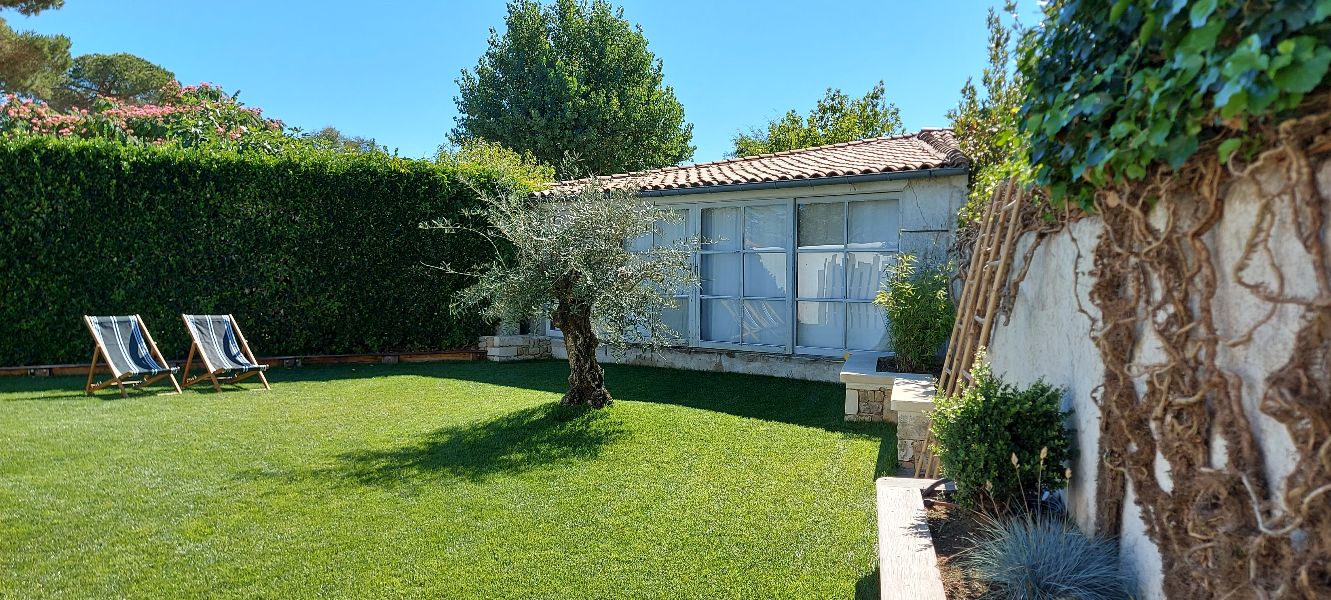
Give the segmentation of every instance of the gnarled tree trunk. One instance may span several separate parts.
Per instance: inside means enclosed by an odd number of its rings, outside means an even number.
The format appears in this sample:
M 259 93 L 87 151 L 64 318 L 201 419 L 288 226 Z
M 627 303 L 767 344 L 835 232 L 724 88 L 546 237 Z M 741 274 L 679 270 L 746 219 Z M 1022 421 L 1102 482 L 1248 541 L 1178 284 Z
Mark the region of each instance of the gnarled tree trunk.
M 566 294 L 561 299 L 552 320 L 563 333 L 570 371 L 568 391 L 560 402 L 568 406 L 588 405 L 594 408 L 602 408 L 612 404 L 612 398 L 605 386 L 604 372 L 596 359 L 596 351 L 599 341 L 593 330 L 591 320 L 591 307 L 585 303 L 576 301 Z

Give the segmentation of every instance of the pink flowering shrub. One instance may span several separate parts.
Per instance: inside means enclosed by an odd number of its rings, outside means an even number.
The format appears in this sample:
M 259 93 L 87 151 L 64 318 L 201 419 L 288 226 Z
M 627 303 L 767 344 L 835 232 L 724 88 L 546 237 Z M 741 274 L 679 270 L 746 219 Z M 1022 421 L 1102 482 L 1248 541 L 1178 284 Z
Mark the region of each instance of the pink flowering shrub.
M 241 149 L 252 148 L 271 150 L 288 141 L 280 121 L 263 118 L 261 109 L 244 106 L 235 95 L 228 95 L 219 87 L 204 83 L 197 86 L 177 86 L 167 103 L 159 105 L 135 105 L 104 97 L 96 100 L 91 110 L 74 108 L 62 113 L 43 103 L 9 94 L 0 97 L 0 135 L 47 135 L 61 137 L 96 138 L 143 144 L 178 144 L 185 147 L 215 144 Z

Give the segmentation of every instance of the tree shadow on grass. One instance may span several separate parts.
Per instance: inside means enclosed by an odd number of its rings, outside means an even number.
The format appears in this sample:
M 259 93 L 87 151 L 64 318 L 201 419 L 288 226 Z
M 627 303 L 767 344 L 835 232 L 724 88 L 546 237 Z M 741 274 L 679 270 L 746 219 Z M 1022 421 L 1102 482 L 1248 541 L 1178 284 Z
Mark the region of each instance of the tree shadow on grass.
M 443 477 L 481 480 L 496 474 L 510 474 L 594 459 L 609 445 L 626 435 L 622 423 L 609 412 L 566 407 L 554 403 L 511 412 L 483 423 L 472 423 L 439 429 L 408 445 L 390 449 L 361 450 L 340 455 L 338 467 L 325 470 L 320 474 L 343 477 L 367 485 L 390 485 Z

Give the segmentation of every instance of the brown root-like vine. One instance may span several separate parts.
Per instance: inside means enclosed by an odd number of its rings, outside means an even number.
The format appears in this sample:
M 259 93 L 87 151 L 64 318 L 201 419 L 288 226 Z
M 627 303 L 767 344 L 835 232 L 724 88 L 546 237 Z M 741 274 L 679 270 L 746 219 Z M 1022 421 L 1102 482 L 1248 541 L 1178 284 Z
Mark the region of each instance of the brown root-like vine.
M 1129 485 L 1148 535 L 1161 552 L 1165 594 L 1172 598 L 1331 598 L 1331 285 L 1324 228 L 1331 205 L 1315 179 L 1314 160 L 1331 145 L 1331 113 L 1317 112 L 1258 133 L 1269 148 L 1246 164 L 1221 165 L 1214 148 L 1202 151 L 1179 170 L 1161 169 L 1145 182 L 1098 191 L 1095 207 L 1105 226 L 1094 251 L 1090 302 L 1100 311 L 1093 335 L 1106 371 L 1100 395 L 1101 420 L 1097 523 L 1103 533 L 1118 534 Z M 1245 401 L 1243 380 L 1222 367 L 1221 352 L 1247 351 L 1255 329 L 1271 324 L 1278 308 L 1295 333 L 1289 360 L 1267 377 L 1254 405 L 1285 428 L 1294 443 L 1295 463 L 1284 481 L 1272 481 Z M 1240 182 L 1257 192 L 1257 217 L 1232 270 L 1217 253 L 1216 227 L 1224 215 L 1226 194 Z M 1215 309 L 1218 289 L 1233 282 L 1270 306 L 1263 317 L 1239 334 L 1223 335 Z M 1300 245 L 1312 266 L 1314 293 L 1294 291 L 1273 246 L 1278 222 L 1292 223 Z M 1252 276 L 1256 264 L 1265 277 Z

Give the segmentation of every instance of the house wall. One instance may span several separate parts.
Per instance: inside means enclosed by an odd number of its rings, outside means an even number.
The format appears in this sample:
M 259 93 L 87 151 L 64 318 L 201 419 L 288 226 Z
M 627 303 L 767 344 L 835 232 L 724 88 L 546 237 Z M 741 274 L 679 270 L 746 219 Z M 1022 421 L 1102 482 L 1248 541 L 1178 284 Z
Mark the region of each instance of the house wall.
M 821 198 L 885 194 L 898 199 L 899 213 L 899 251 L 916 253 L 928 260 L 944 260 L 953 240 L 956 226 L 956 215 L 966 198 L 966 175 L 960 174 L 926 176 L 862 183 L 810 185 L 792 188 L 748 190 L 664 195 L 654 198 L 659 205 L 691 203 L 722 205 L 757 200 L 786 200 L 816 197 Z M 603 356 L 607 362 L 626 362 L 687 369 L 726 371 L 780 376 L 823 381 L 838 381 L 839 364 L 845 358 L 839 350 L 831 358 L 733 349 L 709 349 L 694 347 L 667 350 L 656 354 L 634 350 L 625 357 Z M 557 357 L 565 356 L 557 339 L 552 352 Z
M 1092 531 L 1096 522 L 1096 482 L 1100 410 L 1095 401 L 1096 388 L 1103 382 L 1104 366 L 1090 335 L 1099 315 L 1087 296 L 1094 279 L 1091 253 L 1104 229 L 1102 220 L 1091 216 L 1046 239 L 1032 257 L 1030 268 L 1014 303 L 1010 320 L 997 323 L 988 351 L 995 372 L 1016 385 L 1026 386 L 1041 378 L 1067 389 L 1064 405 L 1073 411 L 1072 421 L 1078 453 L 1067 495 L 1070 510 L 1083 530 Z M 1291 305 L 1273 306 L 1236 283 L 1232 275 L 1257 216 L 1257 182 L 1266 190 L 1278 189 L 1282 183 L 1278 172 L 1266 169 L 1250 179 L 1237 181 L 1226 191 L 1223 218 L 1204 238 L 1214 255 L 1219 281 L 1212 307 L 1219 335 L 1232 340 L 1253 329 L 1251 342 L 1233 347 L 1221 343 L 1216 365 L 1242 380 L 1242 401 L 1263 457 L 1269 487 L 1283 504 L 1283 483 L 1296 463 L 1295 449 L 1283 425 L 1261 412 L 1258 407 L 1267 376 L 1289 360 L 1302 309 Z M 1164 598 L 1159 551 L 1147 536 L 1130 485 L 1122 516 L 1121 560 L 1136 577 L 1141 599 Z M 1278 210 L 1270 255 L 1283 272 L 1286 292 L 1306 298 L 1315 295 L 1313 265 L 1294 230 L 1293 218 Z M 1139 365 L 1164 363 L 1164 356 L 1150 339 L 1143 339 L 1135 350 Z M 1275 283 L 1276 276 L 1268 263 L 1259 259 L 1244 268 L 1245 279 Z M 1331 194 L 1331 161 L 1323 161 L 1316 170 L 1318 186 L 1324 197 Z M 1024 252 L 1035 239 L 1032 233 L 1021 238 L 1012 272 L 1021 269 Z M 1157 457 L 1162 485 L 1170 485 L 1163 457 Z M 1150 215 L 1158 223 L 1164 218 L 1162 204 Z M 1322 244 L 1331 244 L 1331 232 L 1322 230 Z M 1273 310 L 1271 320 L 1260 323 Z

